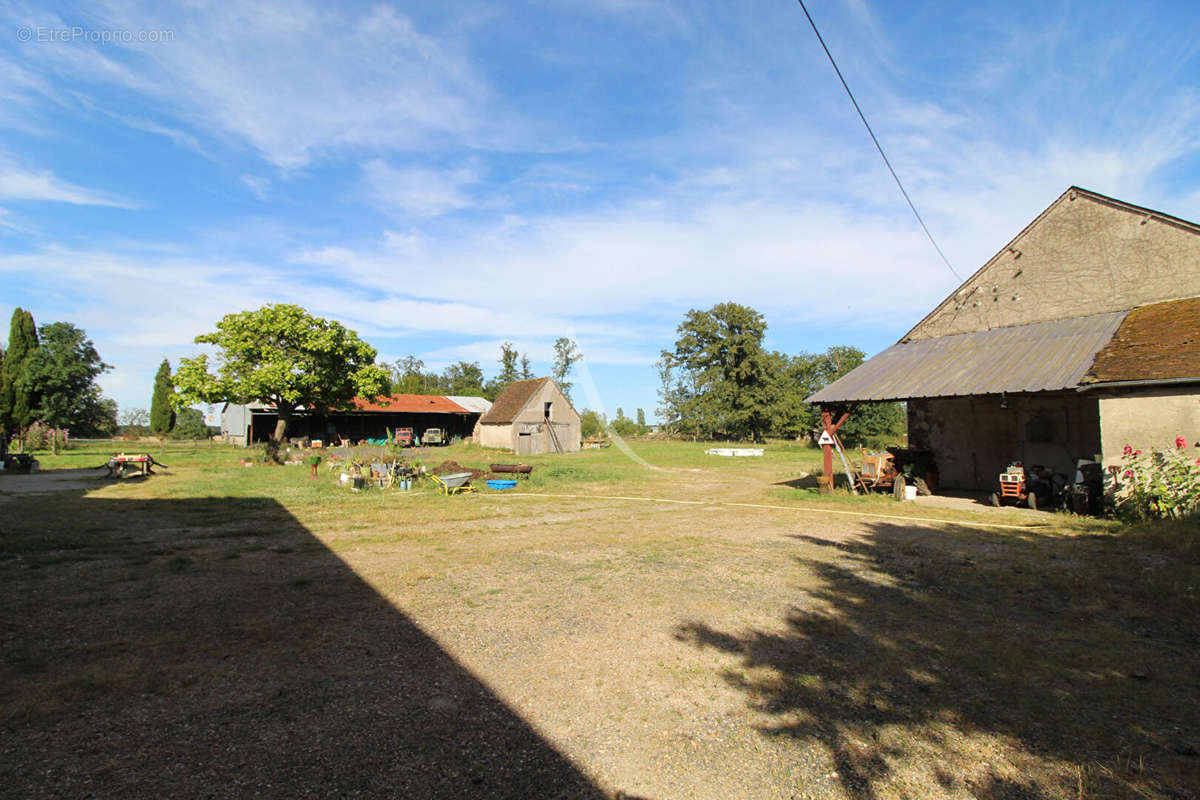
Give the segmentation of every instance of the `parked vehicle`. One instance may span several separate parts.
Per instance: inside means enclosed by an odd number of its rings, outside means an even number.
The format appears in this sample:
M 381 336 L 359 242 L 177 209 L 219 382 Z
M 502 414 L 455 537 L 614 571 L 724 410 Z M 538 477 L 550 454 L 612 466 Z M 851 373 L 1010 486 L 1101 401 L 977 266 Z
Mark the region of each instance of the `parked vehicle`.
M 395 443 L 403 447 L 409 447 L 413 445 L 414 441 L 414 432 L 412 428 L 400 428 L 395 431 L 394 439 Z
M 449 444 L 442 429 L 436 428 L 430 428 L 425 430 L 422 436 L 422 443 L 425 445 L 444 445 Z
M 1027 470 L 1020 461 L 1014 461 L 999 477 L 1000 491 L 992 494 L 990 499 L 993 506 L 1008 505 L 1024 505 L 1035 510 L 1039 508 L 1048 510 L 1061 507 L 1066 481 L 1064 477 L 1043 466 L 1034 466 Z

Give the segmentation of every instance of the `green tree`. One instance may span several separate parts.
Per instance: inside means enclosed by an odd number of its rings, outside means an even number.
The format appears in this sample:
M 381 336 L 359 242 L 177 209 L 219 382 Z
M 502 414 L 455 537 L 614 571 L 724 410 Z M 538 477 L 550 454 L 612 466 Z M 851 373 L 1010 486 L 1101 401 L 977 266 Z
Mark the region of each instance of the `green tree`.
M 586 438 L 594 437 L 598 437 L 602 435 L 606 427 L 604 421 L 598 412 L 588 409 L 584 409 L 581 413 L 581 435 Z
M 644 430 L 647 427 L 645 413 L 643 409 L 639 407 L 636 411 L 636 420 L 638 427 Z
M 83 331 L 70 323 L 56 322 L 39 327 L 40 344 L 28 357 L 16 388 L 33 402 L 28 424 L 36 419 L 56 428 L 68 428 L 79 434 L 108 433 L 116 429 L 116 404 L 102 396 L 94 380 L 112 367 L 102 361 L 93 343 Z
M 720 303 L 708 311 L 690 310 L 676 331 L 679 335 L 673 351 L 663 351 L 663 363 L 671 370 L 678 368 L 682 374 L 679 379 L 674 379 L 672 392 L 680 418 L 690 421 L 697 435 L 708 436 L 721 435 L 760 441 L 767 430 L 769 419 L 768 407 L 772 388 L 766 355 L 761 347 L 767 325 L 761 314 L 751 308 L 734 303 Z
M 426 394 L 435 393 L 442 390 L 442 378 L 435 373 L 425 371 L 425 362 L 410 355 L 396 361 L 391 367 L 391 392 L 399 394 Z
M 559 337 L 554 344 L 554 360 L 552 374 L 554 380 L 564 394 L 570 401 L 572 384 L 567 379 L 573 365 L 583 358 L 575 342 L 565 337 Z
M 618 408 L 615 418 L 609 423 L 608 428 L 617 435 L 622 436 L 630 436 L 637 433 L 636 423 L 628 418 L 624 414 L 623 409 Z
M 179 410 L 175 426 L 170 434 L 172 439 L 194 440 L 208 438 L 208 429 L 204 421 L 204 414 L 198 409 L 187 407 Z
M 39 347 L 37 330 L 31 313 L 18 307 L 12 314 L 8 344 L 0 377 L 0 423 L 6 436 L 17 434 L 34 421 L 33 410 L 36 401 L 22 389 L 22 377 L 29 358 Z
M 484 390 L 482 369 L 477 362 L 460 361 L 449 365 L 443 372 L 441 383 L 446 394 L 466 396 L 478 396 L 483 394 Z
M 529 358 L 526 354 L 522 354 L 521 359 L 521 371 L 520 376 L 522 380 L 528 380 L 534 377 L 531 367 L 531 363 Z
M 354 397 L 377 398 L 387 387 L 388 374 L 374 363 L 376 351 L 340 323 L 313 316 L 297 305 L 280 304 L 224 316 L 216 325 L 217 331 L 196 336 L 196 344 L 210 344 L 219 349 L 217 372 L 210 372 L 207 354 L 181 360 L 175 379 L 178 390 L 173 400 L 178 409 L 195 402 L 260 402 L 277 408 L 278 420 L 271 440 L 277 445 L 284 437 L 297 408 L 304 406 L 316 412 L 347 408 Z
M 505 341 L 501 346 L 501 352 L 499 361 L 501 368 L 496 378 L 502 388 L 520 379 L 521 374 L 518 368 L 519 354 L 512 342 Z
M 175 388 L 168 359 L 164 359 L 160 365 L 155 377 L 154 386 L 150 407 L 149 418 L 150 427 L 153 433 L 161 437 L 166 436 L 172 429 L 176 422 L 176 414 L 170 400 Z

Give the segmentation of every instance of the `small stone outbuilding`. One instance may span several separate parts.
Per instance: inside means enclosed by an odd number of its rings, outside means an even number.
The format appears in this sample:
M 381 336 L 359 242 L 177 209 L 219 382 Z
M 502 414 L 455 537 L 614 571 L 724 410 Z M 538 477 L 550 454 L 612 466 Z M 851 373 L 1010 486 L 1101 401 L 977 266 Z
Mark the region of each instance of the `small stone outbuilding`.
M 515 455 L 528 455 L 577 451 L 581 449 L 581 419 L 568 398 L 549 377 L 513 382 L 497 397 L 490 410 L 480 418 L 475 428 L 475 441 L 482 446 L 511 450 Z

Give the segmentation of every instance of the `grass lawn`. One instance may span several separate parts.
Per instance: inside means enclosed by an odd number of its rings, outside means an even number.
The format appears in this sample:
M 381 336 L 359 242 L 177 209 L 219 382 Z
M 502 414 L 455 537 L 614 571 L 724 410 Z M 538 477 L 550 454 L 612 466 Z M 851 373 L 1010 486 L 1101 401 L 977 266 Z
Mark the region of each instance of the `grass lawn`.
M 0 570 L 2 614 L 0 797 L 275 797 L 1018 798 L 1183 798 L 1200 796 L 1200 525 L 1189 523 L 1143 528 L 1014 510 L 949 510 L 874 498 L 824 497 L 793 487 L 821 461 L 817 450 L 774 443 L 760 459 L 705 456 L 706 443 L 632 441 L 642 466 L 617 449 L 523 458 L 536 469 L 515 491 L 444 497 L 430 489 L 350 492 L 323 465 L 315 482 L 305 466 L 241 466 L 247 451 L 176 444 L 149 448 L 169 469 L 147 479 L 106 480 L 79 470 L 104 462 L 107 449 L 40 455 L 44 476 L 0 476 Z M 450 459 L 471 468 L 516 458 L 457 444 L 421 452 L 426 466 Z M 54 492 L 26 492 L 38 480 L 61 479 Z

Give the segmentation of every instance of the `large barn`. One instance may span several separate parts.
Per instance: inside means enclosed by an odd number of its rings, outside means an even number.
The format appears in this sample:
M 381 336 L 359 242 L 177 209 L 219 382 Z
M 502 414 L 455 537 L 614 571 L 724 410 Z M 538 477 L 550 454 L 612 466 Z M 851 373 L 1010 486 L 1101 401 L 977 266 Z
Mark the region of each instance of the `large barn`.
M 471 435 L 479 418 L 491 407 L 489 401 L 481 397 L 453 397 L 430 395 L 392 395 L 369 401 L 358 397 L 353 400 L 350 409 L 316 414 L 299 409 L 289 424 L 287 436 L 292 439 L 307 438 L 325 441 L 379 439 L 399 428 L 412 428 L 417 436 L 422 436 L 427 429 L 439 428 L 449 437 L 467 438 Z M 226 404 L 222 412 L 222 432 L 227 441 L 243 445 L 268 440 L 273 433 L 277 418 L 276 409 L 257 403 L 246 405 Z
M 1176 436 L 1200 439 L 1200 225 L 1073 186 L 894 345 L 807 399 L 836 415 L 868 401 L 906 401 L 910 447 L 933 451 L 941 487 L 992 491 L 1003 468 L 1014 459 L 1073 475 L 1075 460 L 1096 458 L 1108 466 L 1119 463 L 1126 445 L 1141 449 L 1172 447 Z
M 581 418 L 569 400 L 550 377 L 513 382 L 499 395 L 489 411 L 480 418 L 475 430 L 475 441 L 483 446 L 507 449 L 518 455 L 577 451 L 581 449 Z

